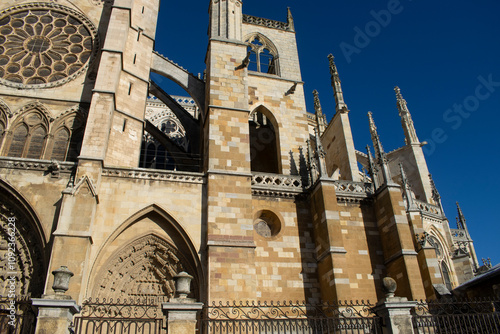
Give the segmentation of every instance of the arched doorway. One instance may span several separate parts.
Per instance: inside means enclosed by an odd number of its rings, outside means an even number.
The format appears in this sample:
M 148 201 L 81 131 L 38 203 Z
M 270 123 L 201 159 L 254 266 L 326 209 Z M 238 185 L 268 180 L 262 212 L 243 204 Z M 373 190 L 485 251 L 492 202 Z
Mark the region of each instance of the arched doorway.
M 46 244 L 39 221 L 34 211 L 25 199 L 9 185 L 4 181 L 0 179 L 0 296 L 6 296 L 15 288 L 15 296 L 38 297 L 42 295 L 45 282 L 47 264 L 46 257 Z M 15 284 L 12 284 L 13 278 L 15 276 Z
M 154 203 L 133 215 L 117 228 L 103 244 L 91 271 L 90 286 L 87 293 L 88 298 L 125 299 L 147 298 L 159 303 L 167 301 L 175 295 L 175 276 L 183 271 L 188 273 L 194 277 L 191 286 L 192 293 L 187 297 L 200 300 L 202 296 L 202 288 L 203 276 L 200 259 L 194 246 L 189 237 L 180 224 L 170 215 Z

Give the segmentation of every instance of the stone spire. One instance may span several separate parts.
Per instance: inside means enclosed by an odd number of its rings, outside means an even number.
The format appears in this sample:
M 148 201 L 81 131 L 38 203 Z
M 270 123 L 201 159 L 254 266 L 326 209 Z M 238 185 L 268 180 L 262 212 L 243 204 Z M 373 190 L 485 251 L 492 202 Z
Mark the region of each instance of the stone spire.
M 394 89 L 396 93 L 397 101 L 397 105 L 401 119 L 402 126 L 405 134 L 405 140 L 407 145 L 416 144 L 420 143 L 418 139 L 410 113 L 408 109 L 406 100 L 403 98 L 399 87 L 396 86 Z
M 327 177 L 326 162 L 325 157 L 326 159 L 326 153 L 323 148 L 319 134 L 317 129 L 315 127 L 315 133 L 316 151 L 317 159 L 318 163 L 319 175 L 320 178 Z
M 372 140 L 374 146 L 375 154 L 378 164 L 381 168 L 383 179 L 385 185 L 390 185 L 388 184 L 394 185 L 394 184 L 391 178 L 388 164 L 388 160 L 381 143 L 371 112 L 368 112 L 369 122 L 370 131 Z
M 336 104 L 336 113 L 348 113 L 349 111 L 344 101 L 341 83 L 338 72 L 336 66 L 334 62 L 334 56 L 331 54 L 328 55 L 331 78 L 331 83 L 334 93 Z
M 475 249 L 467 227 L 466 220 L 463 214 L 458 202 L 456 202 L 458 214 L 457 221 L 457 228 L 465 231 L 466 237 L 468 241 L 468 247 L 475 271 L 477 271 L 480 266 L 479 265 L 475 251 Z
M 316 117 L 316 121 L 320 136 L 322 135 L 325 129 L 327 124 L 325 115 L 322 112 L 321 103 L 320 105 L 319 95 L 316 89 L 313 91 L 314 99 L 314 105 Z
M 468 235 L 468 228 L 467 230 L 466 220 L 463 214 L 458 202 L 456 202 L 458 214 L 457 221 L 457 228 L 459 229 L 466 230 Z
M 289 30 L 294 32 L 295 30 L 294 26 L 294 22 L 293 17 L 289 6 L 287 9 L 287 18 L 288 28 Z
M 366 148 L 368 157 L 369 171 L 368 171 L 371 177 L 372 177 L 372 181 L 374 185 L 374 190 L 378 189 L 379 186 L 378 181 L 378 169 L 373 160 L 373 159 L 369 145 L 367 145 Z
M 440 195 L 435 184 L 431 174 L 429 174 L 429 178 L 431 186 L 432 193 L 432 197 L 436 205 L 437 205 L 440 207 L 442 215 L 445 216 L 444 211 L 442 204 Z

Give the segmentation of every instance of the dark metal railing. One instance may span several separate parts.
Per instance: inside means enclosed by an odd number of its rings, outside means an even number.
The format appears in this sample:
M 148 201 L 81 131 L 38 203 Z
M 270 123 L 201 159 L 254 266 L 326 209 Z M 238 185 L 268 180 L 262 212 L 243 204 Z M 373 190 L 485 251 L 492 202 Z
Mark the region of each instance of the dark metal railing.
M 420 301 L 413 311 L 413 325 L 417 333 L 422 334 L 432 333 L 433 334 L 449 333 L 458 334 L 481 334 L 500 333 L 500 302 L 498 301 L 483 299 L 476 300 L 452 300 L 430 301 Z
M 102 333 L 125 334 L 159 334 L 166 333 L 164 326 L 166 322 L 161 309 L 161 304 L 156 299 L 119 300 L 89 299 L 83 302 L 81 313 L 75 317 L 74 324 L 74 330 L 76 334 Z
M 14 297 L 12 298 L 0 296 L 0 333 L 13 334 L 31 334 L 35 332 L 36 319 L 36 315 L 33 309 L 31 299 L 30 297 Z
M 219 304 L 213 303 L 209 306 L 205 307 L 201 321 L 202 327 L 201 333 L 208 334 L 231 333 L 236 334 L 314 334 L 319 333 L 323 334 L 344 333 L 355 334 L 382 333 L 380 318 L 375 315 L 372 310 L 373 305 L 369 303 L 355 301 L 357 302 L 341 302 L 333 304 L 308 304 L 296 302 L 283 302 L 273 303 L 247 302 Z

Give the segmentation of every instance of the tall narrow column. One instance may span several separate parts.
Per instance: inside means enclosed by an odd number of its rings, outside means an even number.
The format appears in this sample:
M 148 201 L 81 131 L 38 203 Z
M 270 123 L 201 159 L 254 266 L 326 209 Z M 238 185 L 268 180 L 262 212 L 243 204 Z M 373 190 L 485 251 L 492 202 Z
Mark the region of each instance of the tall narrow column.
M 253 229 L 249 127 L 249 112 L 247 92 L 247 69 L 241 65 L 247 55 L 247 45 L 238 40 L 242 22 L 236 19 L 241 12 L 241 1 L 220 1 L 212 0 L 211 5 L 211 21 L 210 38 L 207 56 L 207 112 L 204 127 L 205 149 L 205 170 L 207 174 L 207 196 L 206 211 L 208 262 L 208 301 L 229 300 L 242 300 L 255 298 L 255 279 Z M 233 6 L 227 13 L 229 6 Z

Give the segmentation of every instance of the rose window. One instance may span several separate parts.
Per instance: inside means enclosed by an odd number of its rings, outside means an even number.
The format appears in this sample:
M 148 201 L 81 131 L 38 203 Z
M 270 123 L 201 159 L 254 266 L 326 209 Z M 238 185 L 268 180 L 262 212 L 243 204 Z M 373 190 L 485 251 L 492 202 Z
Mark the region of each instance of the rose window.
M 96 50 L 96 29 L 90 21 L 77 12 L 66 7 L 54 4 L 48 3 L 44 4 L 28 4 L 7 9 L 0 14 L 0 82 L 6 85 L 16 87 L 37 88 L 57 86 L 75 78 L 88 66 L 89 60 Z

